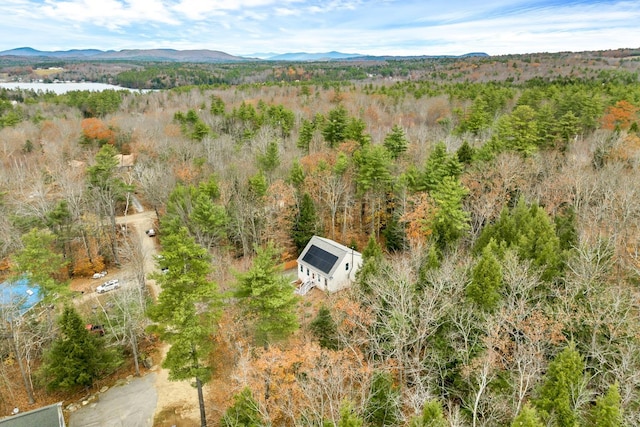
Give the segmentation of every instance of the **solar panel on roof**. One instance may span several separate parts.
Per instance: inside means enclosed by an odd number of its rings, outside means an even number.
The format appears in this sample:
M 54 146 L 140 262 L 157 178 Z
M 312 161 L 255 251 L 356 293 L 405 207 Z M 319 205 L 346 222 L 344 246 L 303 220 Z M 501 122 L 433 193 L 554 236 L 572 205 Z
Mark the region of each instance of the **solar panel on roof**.
M 330 253 L 314 245 L 312 245 L 302 259 L 305 262 L 321 271 L 326 274 L 330 272 L 338 258 L 337 256 Z

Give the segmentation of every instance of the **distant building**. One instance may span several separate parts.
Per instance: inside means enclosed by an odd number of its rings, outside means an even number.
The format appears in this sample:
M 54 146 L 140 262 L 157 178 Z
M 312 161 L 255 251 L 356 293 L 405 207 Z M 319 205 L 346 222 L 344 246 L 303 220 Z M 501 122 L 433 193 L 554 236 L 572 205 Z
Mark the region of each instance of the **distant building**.
M 130 169 L 134 166 L 135 162 L 135 155 L 131 154 L 128 155 L 118 154 L 114 156 L 118 161 L 118 167 L 121 169 Z
M 25 412 L 19 412 L 6 418 L 0 419 L 0 427 L 66 427 L 65 421 L 63 415 L 61 402 Z
M 354 250 L 329 239 L 313 236 L 297 259 L 298 271 L 298 279 L 303 283 L 297 293 L 303 294 L 313 287 L 330 292 L 335 292 L 350 286 L 355 279 L 355 275 L 362 264 L 362 254 Z

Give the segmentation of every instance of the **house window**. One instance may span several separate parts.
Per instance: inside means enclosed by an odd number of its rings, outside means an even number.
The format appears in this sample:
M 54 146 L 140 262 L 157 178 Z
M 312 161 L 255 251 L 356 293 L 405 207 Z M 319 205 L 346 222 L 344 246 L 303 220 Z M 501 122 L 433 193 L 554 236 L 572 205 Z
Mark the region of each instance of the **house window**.
M 312 273 L 312 279 L 315 279 L 315 273 Z
M 309 272 L 310 274 L 308 267 L 306 272 L 307 276 L 309 276 Z
M 325 276 L 324 281 L 325 287 L 329 286 L 328 285 L 328 281 L 326 277 Z
M 304 272 L 304 268 L 301 264 L 300 268 L 300 272 Z
M 346 271 L 350 270 L 349 269 L 349 263 L 346 263 L 345 268 Z

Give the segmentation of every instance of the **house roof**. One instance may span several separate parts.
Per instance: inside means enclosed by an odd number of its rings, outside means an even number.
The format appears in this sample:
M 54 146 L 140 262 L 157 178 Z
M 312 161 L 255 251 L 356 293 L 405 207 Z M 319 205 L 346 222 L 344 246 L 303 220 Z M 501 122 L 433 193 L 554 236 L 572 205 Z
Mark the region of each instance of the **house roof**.
M 62 402 L 58 403 L 14 415 L 0 420 L 0 427 L 32 427 L 36 426 L 41 427 L 64 427 L 66 426 L 62 412 Z
M 361 254 L 347 247 L 329 239 L 324 238 L 317 236 L 313 236 L 310 240 L 307 245 L 298 258 L 298 263 L 320 271 L 325 274 L 331 277 L 344 258 L 348 255 L 354 254 L 361 255 Z
M 134 166 L 135 160 L 135 155 L 132 154 L 128 155 L 118 154 L 114 156 L 118 161 L 118 166 L 121 167 L 130 167 Z

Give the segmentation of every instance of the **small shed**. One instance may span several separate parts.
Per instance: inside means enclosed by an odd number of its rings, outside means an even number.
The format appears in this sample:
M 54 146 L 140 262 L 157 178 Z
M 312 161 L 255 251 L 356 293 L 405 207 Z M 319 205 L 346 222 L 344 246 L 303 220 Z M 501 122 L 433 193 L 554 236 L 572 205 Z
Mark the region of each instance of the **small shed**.
M 297 293 L 303 294 L 314 286 L 323 291 L 334 292 L 349 287 L 355 279 L 355 275 L 362 264 L 362 254 L 335 241 L 317 236 L 313 236 L 297 259 L 298 269 L 298 278 L 302 285 Z
M 0 427 L 66 427 L 65 421 L 63 416 L 62 407 L 62 402 L 46 406 L 26 412 L 19 412 L 6 418 L 0 419 Z

